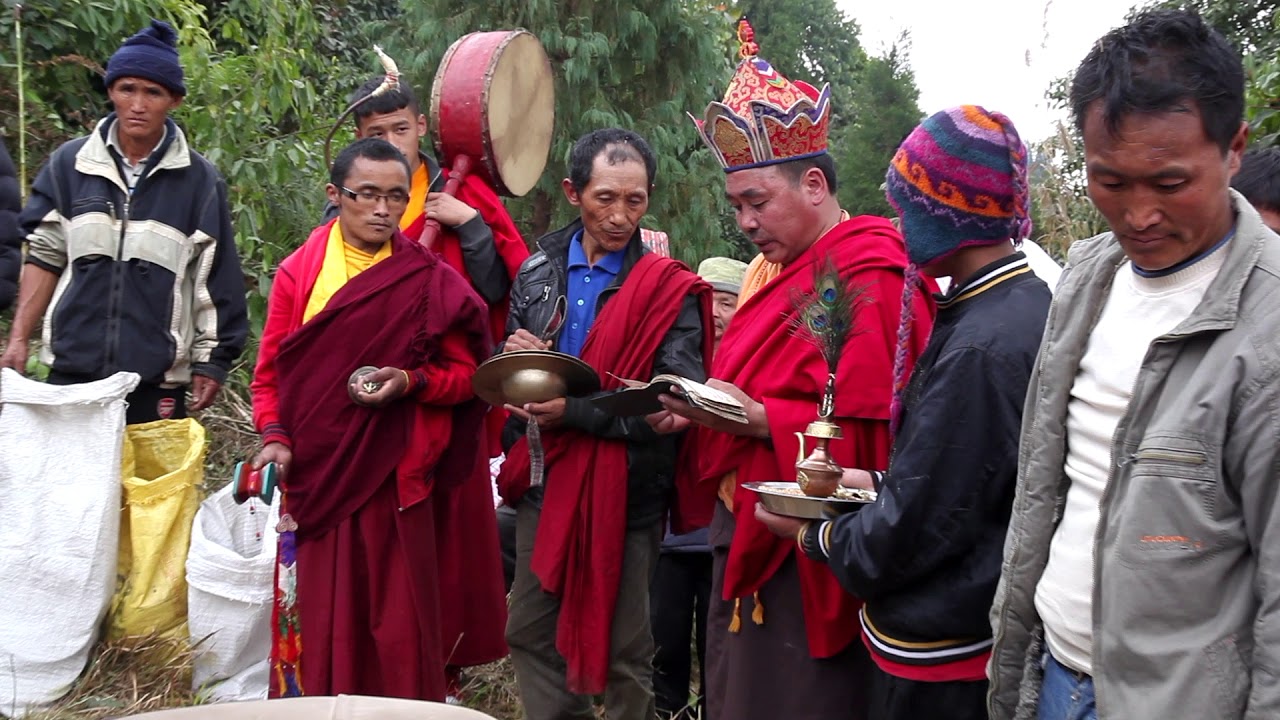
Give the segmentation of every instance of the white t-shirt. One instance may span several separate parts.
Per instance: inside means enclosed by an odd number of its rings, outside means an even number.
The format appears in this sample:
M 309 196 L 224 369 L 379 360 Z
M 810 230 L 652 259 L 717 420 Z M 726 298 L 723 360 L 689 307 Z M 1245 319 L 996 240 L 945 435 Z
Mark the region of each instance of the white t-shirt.
M 1128 262 L 1119 268 L 1104 307 L 1090 338 L 1071 390 L 1067 420 L 1067 451 L 1064 470 L 1070 481 L 1063 518 L 1053 535 L 1048 564 L 1035 592 L 1035 605 L 1044 623 L 1047 643 L 1054 657 L 1065 666 L 1092 675 L 1094 550 L 1101 498 L 1114 466 L 1111 451 L 1113 435 L 1131 400 L 1133 388 L 1151 342 L 1173 330 L 1193 313 L 1223 264 L 1229 242 L 1198 262 L 1173 274 L 1156 278 L 1141 277 Z

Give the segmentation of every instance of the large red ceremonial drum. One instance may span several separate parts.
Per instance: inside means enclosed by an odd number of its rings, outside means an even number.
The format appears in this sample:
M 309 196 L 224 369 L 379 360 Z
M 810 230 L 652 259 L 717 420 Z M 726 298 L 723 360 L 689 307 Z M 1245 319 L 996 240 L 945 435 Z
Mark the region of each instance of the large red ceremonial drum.
M 477 32 L 462 37 L 449 48 L 439 66 L 432 89 L 430 113 L 432 136 L 438 159 L 446 166 L 455 168 L 460 155 L 470 160 L 470 171 L 479 174 L 501 195 L 522 196 L 534 187 L 544 170 L 551 143 L 554 118 L 554 80 L 546 52 L 536 37 L 523 29 L 509 31 Z

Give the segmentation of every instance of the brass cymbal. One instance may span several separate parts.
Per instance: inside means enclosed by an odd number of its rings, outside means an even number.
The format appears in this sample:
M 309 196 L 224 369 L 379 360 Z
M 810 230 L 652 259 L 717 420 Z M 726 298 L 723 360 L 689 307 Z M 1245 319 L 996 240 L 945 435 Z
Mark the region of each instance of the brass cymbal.
M 491 405 L 499 407 L 505 403 L 519 406 L 532 402 L 544 402 L 558 397 L 583 395 L 598 391 L 601 385 L 599 376 L 590 366 L 574 356 L 553 351 L 523 350 L 501 353 L 480 364 L 473 378 L 473 389 L 478 396 Z

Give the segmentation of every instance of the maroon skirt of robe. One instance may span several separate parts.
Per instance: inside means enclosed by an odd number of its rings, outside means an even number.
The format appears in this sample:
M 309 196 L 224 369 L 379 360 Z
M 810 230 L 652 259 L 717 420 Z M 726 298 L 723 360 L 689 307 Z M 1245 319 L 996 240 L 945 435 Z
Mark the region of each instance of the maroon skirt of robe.
M 509 654 L 504 637 L 507 618 L 506 596 L 495 511 L 488 462 L 476 462 L 478 473 L 457 486 L 446 489 L 435 488 L 434 507 L 440 583 L 441 623 L 444 663 L 451 666 L 474 666 L 496 661 Z
M 429 499 L 402 511 L 398 509 L 396 483 L 389 477 L 362 508 L 324 535 L 299 544 L 297 551 L 298 612 L 304 644 L 300 672 L 306 695 L 356 694 L 438 701 L 445 700 L 444 652 L 442 648 L 433 503 Z

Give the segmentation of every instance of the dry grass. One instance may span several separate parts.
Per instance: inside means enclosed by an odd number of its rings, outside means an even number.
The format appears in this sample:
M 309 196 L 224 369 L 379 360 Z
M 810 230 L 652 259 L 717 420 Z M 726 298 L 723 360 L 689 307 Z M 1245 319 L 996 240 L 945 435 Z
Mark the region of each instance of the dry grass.
M 135 638 L 99 645 L 94 651 L 87 669 L 68 695 L 47 709 L 26 716 L 23 720 L 104 720 L 157 710 L 190 706 L 200 704 L 191 689 L 191 651 L 186 641 L 153 637 Z M 523 717 L 513 671 L 508 658 L 495 663 L 467 669 L 463 690 L 466 706 L 485 713 L 498 720 L 518 720 Z
M 132 637 L 99 645 L 92 654 L 89 665 L 68 695 L 46 710 L 27 715 L 25 720 L 93 720 L 126 716 L 154 710 L 195 705 L 196 701 L 192 688 L 192 653 L 185 639 L 169 639 L 157 637 Z
M 518 720 L 523 717 L 514 674 L 509 658 L 505 658 L 497 662 L 466 669 L 462 688 L 464 703 L 467 707 L 483 712 L 499 720 Z
M 204 476 L 204 489 L 206 494 L 214 492 L 231 481 L 235 463 L 251 460 L 259 448 L 259 437 L 254 427 L 248 389 L 248 371 L 244 368 L 236 368 L 230 375 L 214 406 L 195 416 L 206 429 L 208 444 Z

